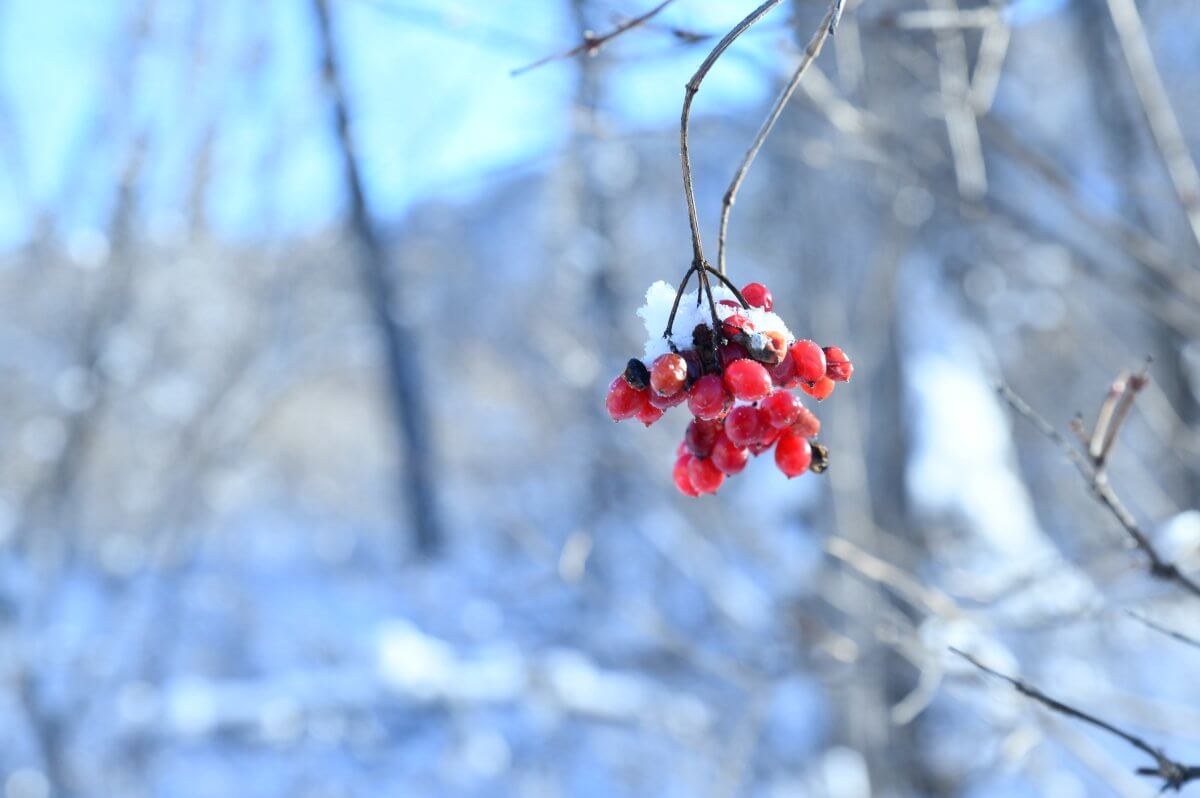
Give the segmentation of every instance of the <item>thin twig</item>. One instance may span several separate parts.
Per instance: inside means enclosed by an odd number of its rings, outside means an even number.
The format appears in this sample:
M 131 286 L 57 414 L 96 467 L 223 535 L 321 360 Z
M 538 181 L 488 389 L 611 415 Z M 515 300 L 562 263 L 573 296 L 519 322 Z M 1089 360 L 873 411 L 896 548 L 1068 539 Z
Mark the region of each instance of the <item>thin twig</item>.
M 1108 482 L 1104 472 L 1096 470 L 1091 460 L 1006 385 L 1001 384 L 996 388 L 999 394 L 1013 410 L 1033 424 L 1041 433 L 1053 441 L 1072 462 L 1095 497 L 1116 519 L 1148 561 L 1151 575 L 1159 579 L 1173 582 L 1194 595 L 1200 597 L 1200 585 L 1181 571 L 1176 564 L 1168 561 L 1157 549 L 1130 511 L 1126 508 Z
M 607 33 L 600 35 L 589 32 L 585 33 L 583 42 L 567 51 L 549 55 L 529 64 L 511 71 L 510 75 L 515 77 L 554 61 L 569 59 L 581 54 L 594 55 L 604 46 L 613 39 L 645 23 L 671 4 L 675 0 L 663 0 L 645 13 L 623 22 Z
M 725 35 L 709 54 L 686 85 L 680 125 L 680 148 L 684 190 L 687 205 L 693 250 L 693 266 L 699 268 L 705 263 L 697 213 L 688 141 L 688 137 L 691 106 L 702 82 L 717 60 L 739 36 L 751 27 L 782 0 L 766 0 Z
M 718 271 L 723 275 L 726 270 L 726 250 L 727 230 L 730 213 L 738 192 L 750 167 L 756 158 L 760 150 L 811 64 L 820 53 L 828 37 L 833 34 L 843 7 L 842 0 L 832 0 L 828 11 L 810 40 L 796 69 L 788 82 L 780 92 L 750 147 L 745 154 L 724 196 L 720 216 L 718 239 Z
M 1140 775 L 1163 779 L 1162 792 L 1170 789 L 1177 792 L 1185 785 L 1195 780 L 1200 780 L 1200 766 L 1186 765 L 1171 759 L 1163 751 L 1152 746 L 1144 740 L 1101 719 L 1049 696 L 1034 686 L 988 667 L 972 656 L 954 647 L 949 647 L 951 651 L 985 673 L 1005 681 L 1020 693 L 1036 701 L 1052 711 L 1087 723 L 1123 740 L 1154 759 L 1155 767 L 1139 767 L 1136 772 Z
M 1200 640 L 1160 624 L 1131 610 L 1125 611 L 1131 618 L 1156 631 L 1192 647 L 1200 649 Z

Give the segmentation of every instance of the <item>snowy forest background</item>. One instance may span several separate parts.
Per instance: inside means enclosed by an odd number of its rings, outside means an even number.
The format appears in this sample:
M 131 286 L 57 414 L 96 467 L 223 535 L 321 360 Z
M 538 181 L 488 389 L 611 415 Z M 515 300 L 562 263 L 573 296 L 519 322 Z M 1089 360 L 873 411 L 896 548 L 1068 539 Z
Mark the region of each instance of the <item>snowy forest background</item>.
M 682 414 L 646 430 L 603 417 L 604 388 L 642 344 L 636 309 L 653 280 L 678 281 L 691 258 L 677 153 L 683 83 L 752 2 L 679 1 L 589 58 L 562 58 L 515 77 L 509 72 L 650 8 L 637 0 L 118 0 L 49 3 L 0 0 L 0 788 L 6 798 L 65 796 L 906 796 L 1153 796 L 1161 784 L 1133 772 L 1153 762 L 1122 740 L 1038 706 L 950 653 L 951 644 L 1150 741 L 1183 762 L 1200 762 L 1200 651 L 1145 624 L 1200 636 L 1200 598 L 1159 577 L 1057 446 L 996 394 L 1003 382 L 1066 435 L 1077 411 L 1091 425 L 1114 377 L 1154 360 L 1112 452 L 1107 476 L 1165 560 L 1200 571 L 1200 198 L 1187 178 L 1200 138 L 1200 8 L 1186 0 L 855 0 L 758 159 L 732 214 L 729 270 L 735 282 L 764 281 L 794 332 L 845 347 L 856 376 L 818 409 L 832 468 L 791 482 L 761 461 L 713 497 L 683 499 L 669 479 Z M 691 138 L 702 224 L 712 241 L 722 192 L 827 4 L 792 0 L 736 43 L 697 96 Z

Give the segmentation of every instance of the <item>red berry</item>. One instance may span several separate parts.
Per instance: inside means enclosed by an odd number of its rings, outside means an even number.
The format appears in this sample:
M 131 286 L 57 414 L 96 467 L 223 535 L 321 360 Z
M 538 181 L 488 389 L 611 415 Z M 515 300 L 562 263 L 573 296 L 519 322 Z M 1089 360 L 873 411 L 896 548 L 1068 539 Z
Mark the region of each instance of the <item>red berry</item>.
M 722 369 L 727 368 L 729 364 L 737 360 L 746 358 L 748 355 L 744 347 L 739 344 L 731 342 L 721 345 L 719 349 L 719 353 Z
M 681 390 L 670 396 L 664 397 L 657 394 L 652 390 L 646 391 L 648 403 L 654 407 L 665 410 L 685 402 L 688 398 L 688 394 L 685 390 Z
M 819 400 L 823 400 L 829 396 L 833 391 L 836 385 L 829 377 L 822 377 L 810 385 L 805 383 L 801 385 L 802 390 Z
M 692 497 L 697 497 L 699 493 L 692 484 L 689 474 L 689 465 L 694 458 L 688 454 L 684 454 L 677 458 L 673 471 L 673 480 L 678 490 L 685 495 Z
M 770 374 L 762 364 L 749 359 L 745 359 L 732 362 L 724 371 L 724 383 L 735 398 L 745 401 L 757 401 L 767 396 L 770 392 L 772 386 Z
M 619 421 L 635 417 L 647 404 L 647 394 L 646 390 L 638 391 L 631 387 L 622 375 L 612 381 L 606 399 L 606 409 L 612 420 Z
M 763 426 L 763 431 L 759 441 L 760 444 L 768 447 L 775 443 L 785 431 L 767 424 Z
M 694 383 L 690 391 L 688 402 L 689 409 L 695 417 L 702 419 L 716 419 L 723 414 L 729 402 L 729 396 L 721 378 L 716 375 L 710 374 L 702 377 Z M 739 363 L 752 361 L 737 361 Z
M 799 434 L 807 438 L 815 437 L 819 434 L 821 425 L 819 419 L 809 410 L 801 405 L 796 420 L 791 429 L 794 433 Z
M 743 287 L 741 293 L 749 305 L 769 311 L 773 310 L 773 297 L 770 291 L 762 283 L 753 282 Z
M 675 454 L 677 458 L 690 453 L 688 449 L 685 441 L 681 441 L 678 445 Z
M 688 371 L 687 363 L 681 355 L 671 352 L 662 355 L 655 359 L 651 368 L 649 379 L 651 389 L 659 396 L 672 396 L 678 393 L 685 385 Z
M 649 427 L 660 419 L 665 414 L 663 410 L 647 403 L 643 408 L 635 417 L 647 427 Z
M 789 479 L 800 475 L 808 469 L 812 459 L 811 447 L 807 439 L 802 436 L 789 433 L 782 436 L 776 445 L 775 456 L 776 465 Z
M 853 365 L 842 349 L 836 346 L 824 347 L 827 366 L 825 376 L 836 382 L 842 382 L 849 381 L 853 372 Z
M 778 390 L 773 392 L 761 402 L 760 408 L 765 412 L 771 426 L 782 429 L 790 426 L 797 421 L 802 406 L 799 400 L 792 394 L 785 390 Z
M 744 447 L 757 442 L 762 433 L 762 421 L 757 408 L 747 405 L 734 408 L 725 419 L 725 434 L 735 446 Z
M 754 325 L 745 317 L 739 313 L 735 313 L 725 318 L 722 322 L 722 331 L 726 337 L 732 337 L 741 332 L 748 333 L 754 331 Z
M 771 369 L 772 382 L 777 386 L 787 388 L 794 387 L 798 380 L 796 373 L 796 366 L 794 358 L 789 347 L 782 361 Z
M 715 466 L 710 458 L 697 458 L 693 457 L 687 465 L 687 471 L 693 488 L 699 493 L 714 493 L 724 481 L 725 475 Z
M 718 437 L 710 458 L 717 469 L 727 475 L 733 475 L 743 471 L 749 459 L 749 452 L 747 448 L 737 446 L 730 441 L 727 435 L 723 434 Z
M 826 364 L 824 352 L 816 343 L 810 340 L 801 340 L 792 345 L 791 352 L 795 361 L 797 375 L 802 381 L 810 383 L 814 382 L 825 376 Z
M 718 301 L 718 304 L 729 307 L 741 309 L 742 308 L 741 304 L 734 300 L 728 299 L 722 299 Z
M 694 419 L 688 426 L 685 433 L 684 444 L 688 452 L 697 457 L 708 457 L 711 453 L 715 442 L 722 429 L 720 422 L 698 419 Z

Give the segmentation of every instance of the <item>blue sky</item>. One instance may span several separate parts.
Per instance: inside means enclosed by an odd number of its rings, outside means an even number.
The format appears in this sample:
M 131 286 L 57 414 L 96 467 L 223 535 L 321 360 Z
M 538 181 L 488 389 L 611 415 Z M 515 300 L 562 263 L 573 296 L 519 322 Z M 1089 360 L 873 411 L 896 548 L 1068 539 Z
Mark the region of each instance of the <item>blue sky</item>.
M 49 210 L 67 233 L 76 228 L 103 228 L 111 203 L 113 181 L 135 136 L 146 135 L 149 148 L 139 186 L 144 217 L 152 229 L 176 227 L 189 206 L 197 151 L 208 139 L 211 180 L 203 208 L 215 232 L 231 239 L 286 237 L 320 227 L 335 218 L 343 203 L 325 107 L 319 96 L 309 0 L 158 0 L 145 46 L 136 51 L 129 44 L 130 21 L 145 0 L 69 0 L 53 5 L 37 0 L 0 1 L 0 101 L 4 154 L 0 164 L 0 248 L 26 241 L 38 209 Z M 559 151 L 568 133 L 574 62 L 560 61 L 513 79 L 510 69 L 578 42 L 563 0 L 331 0 L 355 113 L 355 131 L 373 204 L 383 222 L 396 220 L 423 197 L 468 195 L 499 169 L 541 161 Z M 610 51 L 627 59 L 614 75 L 608 109 L 635 128 L 674 125 L 684 83 L 702 56 L 701 48 L 680 46 L 660 31 L 640 30 L 620 40 Z M 695 108 L 700 115 L 709 101 L 727 110 L 762 103 L 770 88 L 762 54 L 762 32 L 740 43 L 756 56 L 733 53 L 711 75 Z M 681 2 L 665 11 L 661 21 L 706 31 L 727 28 L 749 7 L 739 3 Z M 649 5 L 632 2 L 597 3 L 597 28 Z M 1042 12 L 1062 3 L 1040 0 L 1021 4 Z

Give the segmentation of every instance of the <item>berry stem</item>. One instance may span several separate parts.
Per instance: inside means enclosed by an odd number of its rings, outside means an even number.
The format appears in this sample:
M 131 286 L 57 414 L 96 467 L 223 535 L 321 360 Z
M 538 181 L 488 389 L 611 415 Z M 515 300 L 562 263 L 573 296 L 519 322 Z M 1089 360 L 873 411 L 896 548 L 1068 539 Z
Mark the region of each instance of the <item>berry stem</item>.
M 667 340 L 670 347 L 673 352 L 677 352 L 672 340 L 673 326 L 681 299 L 685 291 L 692 274 L 697 271 L 694 264 L 685 274 L 678 288 L 663 336 Z
M 693 268 L 704 263 L 703 250 L 699 228 L 688 139 L 691 106 L 702 82 L 717 60 L 739 36 L 752 26 L 782 0 L 766 0 L 748 15 L 723 37 L 709 54 L 686 85 L 681 115 L 680 134 L 680 150 L 684 192 L 687 206 L 693 252 Z

